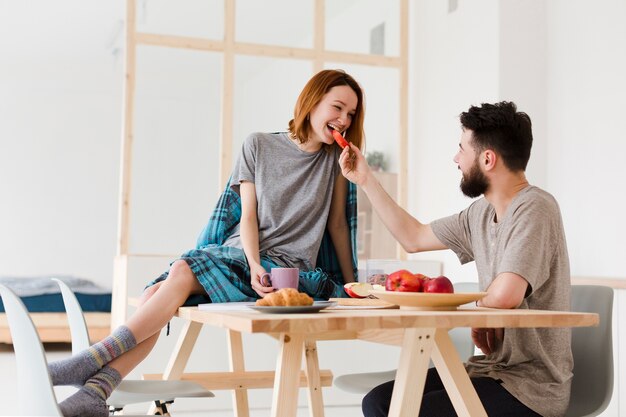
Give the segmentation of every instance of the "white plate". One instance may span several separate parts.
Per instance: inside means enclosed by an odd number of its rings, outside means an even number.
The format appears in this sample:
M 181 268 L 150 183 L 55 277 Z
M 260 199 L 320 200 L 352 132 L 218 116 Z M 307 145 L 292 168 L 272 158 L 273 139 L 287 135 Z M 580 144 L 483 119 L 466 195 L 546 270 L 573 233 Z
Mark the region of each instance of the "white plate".
M 326 308 L 337 304 L 336 302 L 326 301 L 315 301 L 313 305 L 307 306 L 263 306 L 251 305 L 247 307 L 260 312 L 266 313 L 279 314 L 302 313 L 314 313 Z
M 370 293 L 376 297 L 383 300 L 400 306 L 401 309 L 428 310 L 455 310 L 459 306 L 467 303 L 474 302 L 482 298 L 487 294 L 486 292 L 466 293 L 434 293 L 412 292 L 405 292 L 378 290 L 371 290 Z

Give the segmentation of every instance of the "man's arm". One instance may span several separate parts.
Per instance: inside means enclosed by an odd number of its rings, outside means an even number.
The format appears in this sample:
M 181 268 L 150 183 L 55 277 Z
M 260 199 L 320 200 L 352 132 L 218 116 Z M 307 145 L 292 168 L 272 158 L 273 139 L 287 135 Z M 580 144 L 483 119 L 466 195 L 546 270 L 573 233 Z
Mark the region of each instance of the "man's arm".
M 356 156 L 354 169 L 349 171 L 346 163 L 349 156 L 347 147 L 343 150 L 339 160 L 343 175 L 349 180 L 362 188 L 376 211 L 387 228 L 408 253 L 426 251 L 448 249 L 435 235 L 429 224 L 422 224 L 403 209 L 388 195 L 374 176 L 363 156 L 357 147 L 351 144 L 350 145 Z
M 528 287 L 528 283 L 524 278 L 517 274 L 509 272 L 505 272 L 499 274 L 491 283 L 487 290 L 487 295 L 482 299 L 478 301 L 477 305 L 483 307 L 506 309 L 513 309 L 519 307 L 525 297 Z
M 499 274 L 492 282 L 487 291 L 487 295 L 476 303 L 478 306 L 483 307 L 506 309 L 516 309 L 522 302 L 528 288 L 528 283 L 524 278 L 517 274 L 509 272 L 505 272 Z M 472 338 L 474 343 L 483 353 L 488 354 L 493 353 L 501 345 L 504 329 L 482 328 L 472 328 Z

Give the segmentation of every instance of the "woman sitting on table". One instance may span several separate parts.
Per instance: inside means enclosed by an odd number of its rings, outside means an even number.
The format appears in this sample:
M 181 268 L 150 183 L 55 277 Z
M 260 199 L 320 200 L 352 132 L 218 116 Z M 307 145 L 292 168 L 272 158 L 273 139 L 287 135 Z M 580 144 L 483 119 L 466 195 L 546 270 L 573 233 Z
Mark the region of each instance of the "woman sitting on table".
M 108 337 L 69 359 L 51 363 L 49 367 L 53 384 L 81 386 L 80 390 L 60 404 L 64 416 L 108 416 L 106 399 L 123 378 L 144 359 L 154 346 L 161 330 L 191 295 L 204 295 L 210 302 L 251 301 L 270 293 L 275 289 L 261 285 L 260 277 L 272 267 L 298 267 L 301 271 L 299 289 L 316 298 L 326 298 L 343 295 L 342 284 L 355 279 L 355 254 L 350 232 L 356 222 L 352 217 L 349 226 L 346 211 L 353 217 L 356 210 L 345 210 L 355 205 L 354 189 L 341 174 L 338 162 L 340 150 L 333 140 L 332 129 L 345 133 L 347 139 L 359 148 L 362 144 L 364 111 L 362 89 L 351 76 L 340 70 L 323 70 L 310 79 L 300 94 L 287 133 L 253 133 L 245 141 L 228 185 L 198 243 L 198 247 L 184 254 L 171 264 L 170 270 L 151 283 L 142 296 L 141 304 L 133 316 Z M 329 233 L 339 266 L 341 273 L 331 276 L 319 269 L 318 256 L 328 261 L 329 255 L 320 246 L 326 229 Z

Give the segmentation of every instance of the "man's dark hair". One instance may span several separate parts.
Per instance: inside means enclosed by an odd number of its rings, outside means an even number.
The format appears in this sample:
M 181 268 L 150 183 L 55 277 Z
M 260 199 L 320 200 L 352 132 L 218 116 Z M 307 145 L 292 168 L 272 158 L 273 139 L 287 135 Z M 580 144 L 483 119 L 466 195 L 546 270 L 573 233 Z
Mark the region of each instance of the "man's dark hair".
M 473 106 L 466 112 L 461 113 L 460 120 L 463 128 L 473 130 L 473 144 L 479 152 L 488 149 L 494 150 L 502 159 L 506 167 L 513 172 L 525 171 L 530 155 L 533 140 L 531 119 L 525 112 L 517 112 L 517 106 L 512 102 L 503 101 L 495 104 L 482 103 L 480 107 Z

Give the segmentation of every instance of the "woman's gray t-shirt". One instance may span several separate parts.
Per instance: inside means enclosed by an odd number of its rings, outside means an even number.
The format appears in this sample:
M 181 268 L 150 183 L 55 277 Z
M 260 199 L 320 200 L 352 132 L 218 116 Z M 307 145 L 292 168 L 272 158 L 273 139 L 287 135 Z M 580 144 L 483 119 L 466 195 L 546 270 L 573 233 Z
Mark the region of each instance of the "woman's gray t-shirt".
M 438 239 L 455 252 L 463 264 L 475 260 L 481 290 L 486 290 L 494 279 L 501 273 L 510 272 L 521 276 L 529 283 L 529 289 L 519 309 L 570 310 L 570 277 L 569 262 L 563 225 L 558 204 L 550 194 L 534 186 L 528 186 L 517 194 L 511 202 L 503 218 L 497 221 L 494 209 L 484 197 L 476 201 L 461 213 L 438 220 L 430 225 Z M 473 357 L 468 362 L 467 369 L 470 376 L 475 377 L 487 376 L 502 381 L 504 387 L 519 400 L 531 409 L 545 417 L 563 416 L 569 402 L 573 363 L 571 348 L 571 332 L 569 328 L 516 328 L 504 330 L 504 340 L 499 349 L 490 355 Z
M 234 167 L 230 185 L 238 194 L 241 182 L 246 181 L 254 183 L 256 191 L 259 234 L 259 249 L 261 254 L 270 256 L 285 266 L 297 267 L 303 270 L 313 270 L 329 214 L 334 185 L 339 171 L 337 146 L 325 147 L 314 153 L 304 152 L 291 140 L 286 132 L 280 133 L 252 133 L 244 142 L 241 153 Z M 224 245 L 243 249 L 240 234 L 239 225 L 226 241 Z

